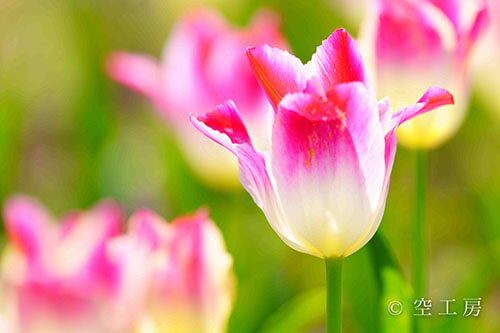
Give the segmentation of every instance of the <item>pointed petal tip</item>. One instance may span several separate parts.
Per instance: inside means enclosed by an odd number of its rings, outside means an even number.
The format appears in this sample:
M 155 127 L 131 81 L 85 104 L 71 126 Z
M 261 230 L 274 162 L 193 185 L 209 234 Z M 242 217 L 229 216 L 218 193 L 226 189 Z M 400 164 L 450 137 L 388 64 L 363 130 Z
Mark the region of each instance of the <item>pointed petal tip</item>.
M 454 105 L 454 98 L 452 94 L 447 90 L 439 87 L 434 86 L 427 89 L 427 90 L 421 98 L 416 103 L 394 113 L 392 117 L 394 121 L 394 127 L 390 128 L 395 128 L 414 117 L 419 115 L 433 110 L 440 107 L 447 105 Z
M 437 107 L 447 105 L 451 105 L 455 104 L 454 97 L 448 90 L 435 86 L 431 86 L 426 92 L 420 99 L 417 103 L 425 103 L 434 108 Z
M 116 51 L 109 53 L 106 57 L 104 61 L 104 65 L 107 75 L 116 81 L 121 81 L 121 75 L 131 61 L 133 56 L 125 51 Z
M 228 100 L 225 102 L 215 107 L 215 110 L 198 116 L 191 116 L 190 119 L 192 124 L 202 133 L 209 138 L 225 147 L 235 155 L 234 145 L 243 144 L 252 144 L 246 128 L 239 114 L 235 104 L 232 100 Z
M 351 36 L 350 35 L 345 28 L 339 28 L 335 30 L 331 34 L 328 39 L 337 37 L 338 36 L 342 37 L 343 38 L 350 38 L 351 40 Z

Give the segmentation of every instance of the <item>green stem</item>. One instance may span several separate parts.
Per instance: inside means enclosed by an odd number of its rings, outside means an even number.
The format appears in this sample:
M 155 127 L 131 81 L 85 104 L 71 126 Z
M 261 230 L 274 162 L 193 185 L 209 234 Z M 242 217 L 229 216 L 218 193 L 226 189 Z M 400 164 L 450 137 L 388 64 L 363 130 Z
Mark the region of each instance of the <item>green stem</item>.
M 342 279 L 343 257 L 339 258 L 329 258 L 325 259 L 326 267 L 327 298 L 327 319 L 326 321 L 327 333 L 337 333 L 342 332 Z
M 426 160 L 426 153 L 420 150 L 416 152 L 415 197 L 415 215 L 412 236 L 413 234 L 413 282 L 415 298 L 419 299 L 426 296 L 426 270 L 427 266 L 426 262 L 427 252 L 426 229 L 425 220 L 425 200 L 427 165 Z M 419 326 L 415 320 L 414 325 L 414 332 L 420 331 Z

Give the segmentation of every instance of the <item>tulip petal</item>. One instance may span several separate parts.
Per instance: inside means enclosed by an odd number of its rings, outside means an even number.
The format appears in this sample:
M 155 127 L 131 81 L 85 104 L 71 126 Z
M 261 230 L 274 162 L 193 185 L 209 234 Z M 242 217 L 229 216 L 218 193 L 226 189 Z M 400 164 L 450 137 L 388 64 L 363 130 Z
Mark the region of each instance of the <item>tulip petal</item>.
M 218 106 L 215 111 L 196 117 L 191 116 L 191 121 L 195 127 L 208 137 L 226 148 L 238 157 L 240 169 L 240 178 L 244 186 L 251 195 L 256 203 L 259 207 L 263 207 L 263 197 L 269 186 L 269 180 L 267 174 L 263 155 L 255 150 L 251 142 L 246 129 L 239 115 L 236 110 L 236 107 L 232 101 L 227 102 Z
M 460 24 L 460 18 L 461 14 L 460 13 L 461 9 L 460 2 L 463 2 L 463 0 L 430 0 L 430 2 L 440 9 L 447 17 L 453 24 L 457 30 L 459 30 Z
M 104 281 L 110 281 L 116 272 L 107 257 L 106 252 L 107 242 L 114 237 L 119 235 L 124 218 L 120 206 L 113 201 L 107 200 L 95 205 L 91 211 L 73 212 L 69 218 L 62 219 L 67 221 L 61 230 L 60 237 L 57 243 L 52 246 L 51 260 L 47 262 L 49 272 L 57 279 L 66 279 L 74 283 L 69 286 L 78 286 L 87 285 L 89 288 Z M 112 287 L 111 283 L 105 287 Z
M 213 222 L 209 220 L 207 212 L 200 210 L 196 214 L 177 218 L 169 225 L 170 235 L 167 245 L 165 249 L 168 254 L 164 265 L 156 272 L 152 287 L 153 291 L 153 307 L 160 307 L 156 312 L 153 308 L 151 313 L 154 317 L 156 327 L 159 332 L 169 331 L 173 326 L 183 332 L 220 332 L 224 331 L 233 301 L 234 291 L 234 277 L 231 272 L 232 266 L 232 259 L 225 247 L 222 235 Z
M 378 106 L 379 120 L 384 133 L 387 133 L 390 129 L 392 125 L 392 109 L 389 98 L 385 96 L 385 98 L 378 102 Z
M 336 85 L 342 83 L 358 81 L 368 85 L 368 80 L 363 63 L 362 57 L 360 51 L 355 42 L 344 29 L 338 29 L 331 34 L 317 49 L 310 62 L 306 65 L 313 75 L 318 77 L 325 91 L 328 91 Z
M 420 99 L 417 103 L 393 114 L 388 98 L 379 102 L 378 107 L 380 120 L 385 137 L 384 140 L 385 144 L 384 159 L 385 171 L 382 190 L 377 207 L 371 221 L 371 225 L 352 247 L 348 250 L 346 255 L 350 255 L 358 250 L 372 238 L 378 228 L 385 208 L 386 198 L 388 193 L 391 173 L 397 146 L 397 141 L 396 130 L 399 125 L 408 120 L 420 114 L 427 112 L 444 105 L 453 104 L 453 97 L 449 92 L 444 89 L 436 87 L 431 87 Z
M 166 100 L 162 91 L 162 75 L 160 66 L 154 58 L 146 55 L 140 55 L 123 52 L 115 52 L 110 55 L 107 60 L 107 71 L 109 76 L 114 80 L 141 94 L 150 99 L 162 109 L 166 107 Z
M 444 0 L 431 0 L 430 2 L 440 9 L 452 23 L 455 29 L 461 47 L 460 54 L 462 56 L 466 56 L 479 37 L 485 30 L 489 24 L 489 10 L 487 6 L 487 2 L 480 0 L 476 1 Z
M 446 90 L 438 87 L 430 87 L 425 93 L 419 100 L 416 104 L 407 107 L 394 113 L 393 116 L 394 126 L 397 127 L 406 121 L 420 114 L 422 114 L 437 108 L 441 106 L 447 105 L 454 104 L 454 100 L 452 95 Z
M 305 89 L 308 76 L 304 66 L 300 60 L 286 51 L 277 48 L 273 48 L 267 45 L 247 49 L 246 53 L 255 76 L 266 94 L 268 99 L 275 110 L 283 97 L 288 93 L 292 93 L 301 91 Z
M 271 225 L 283 241 L 293 248 L 302 252 L 320 256 L 320 255 L 314 248 L 302 246 L 308 242 L 306 240 L 299 239 L 282 215 L 281 206 L 276 196 L 266 168 L 266 162 L 263 154 L 254 149 L 249 137 L 233 102 L 229 101 L 217 107 L 215 111 L 206 114 L 198 117 L 191 116 L 191 121 L 195 127 L 208 137 L 214 141 L 225 147 L 238 157 L 240 172 L 240 180 L 255 202 L 264 212 Z
M 29 260 L 35 260 L 43 249 L 44 242 L 50 239 L 51 224 L 52 220 L 49 214 L 41 204 L 31 198 L 20 196 L 16 196 L 9 199 L 4 206 L 3 216 L 7 233 L 10 241 L 18 247 Z
M 166 222 L 161 217 L 146 209 L 142 209 L 137 211 L 136 211 L 130 219 L 130 227 L 129 234 L 134 235 L 139 240 L 148 245 L 151 250 L 157 249 L 165 245 L 168 232 Z
M 463 42 L 463 50 L 464 54 L 468 54 L 473 46 L 481 35 L 486 30 L 489 25 L 490 21 L 488 8 L 484 3 L 484 7 L 480 9 L 477 13 L 475 18 Z
M 276 179 L 276 190 L 280 198 L 286 218 L 300 234 L 324 256 L 342 256 L 357 240 L 367 228 L 363 223 L 375 223 L 370 219 L 378 205 L 383 184 L 385 168 L 383 157 L 384 147 L 383 135 L 377 112 L 372 113 L 377 107 L 375 98 L 362 83 L 353 82 L 339 85 L 328 93 L 327 109 L 339 109 L 341 114 L 337 118 L 331 117 L 316 119 L 309 117 L 311 110 L 322 110 L 325 102 L 321 97 L 306 93 L 288 94 L 280 104 L 273 129 L 271 165 L 273 179 Z
M 446 49 L 452 49 L 452 45 L 456 43 L 456 35 L 453 25 L 446 18 L 440 10 L 430 3 L 423 2 L 384 0 L 379 0 L 375 47 L 377 58 L 377 66 L 397 67 L 402 66 L 416 66 L 420 68 L 434 64 L 444 67 L 443 61 L 447 61 Z

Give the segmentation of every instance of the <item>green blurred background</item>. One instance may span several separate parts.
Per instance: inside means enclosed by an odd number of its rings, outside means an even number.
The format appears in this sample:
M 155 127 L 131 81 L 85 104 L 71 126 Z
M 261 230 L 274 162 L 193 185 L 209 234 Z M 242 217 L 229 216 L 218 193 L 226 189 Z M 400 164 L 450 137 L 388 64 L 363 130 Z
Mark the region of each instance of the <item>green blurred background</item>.
M 159 56 L 171 28 L 179 14 L 198 3 L 194 1 L 136 0 L 0 0 L 0 201 L 14 193 L 24 193 L 38 198 L 57 215 L 71 209 L 87 207 L 103 197 L 116 197 L 130 212 L 141 206 L 149 207 L 169 219 L 204 205 L 210 207 L 212 217 L 223 232 L 238 280 L 237 300 L 229 324 L 229 332 L 320 332 L 324 330 L 324 263 L 320 260 L 291 250 L 276 235 L 246 192 L 215 192 L 197 181 L 190 172 L 169 129 L 152 110 L 153 106 L 140 96 L 112 82 L 104 73 L 104 59 L 113 49 L 141 52 Z M 499 110 L 489 110 L 487 101 L 480 101 L 473 97 L 469 113 L 464 125 L 454 138 L 429 156 L 427 216 L 429 237 L 429 297 L 433 302 L 433 316 L 422 320 L 431 332 L 500 332 L 500 133 Z M 397 153 L 385 215 L 377 238 L 347 260 L 345 269 L 344 320 L 345 332 L 407 331 L 413 310 L 408 278 L 411 261 L 409 235 L 412 218 L 414 154 L 400 147 Z M 278 11 L 282 18 L 282 27 L 294 53 L 305 62 L 318 46 L 335 28 L 344 27 L 353 35 L 358 35 L 360 13 L 345 13 L 340 2 L 315 0 L 251 1 L 207 1 L 234 24 L 244 26 L 258 7 L 265 5 Z M 464 297 L 482 297 L 482 314 L 477 318 L 462 318 Z M 441 317 L 436 314 L 442 310 L 439 299 L 456 299 L 457 317 Z M 386 310 L 389 299 L 404 302 L 405 310 L 400 317 L 391 317 Z

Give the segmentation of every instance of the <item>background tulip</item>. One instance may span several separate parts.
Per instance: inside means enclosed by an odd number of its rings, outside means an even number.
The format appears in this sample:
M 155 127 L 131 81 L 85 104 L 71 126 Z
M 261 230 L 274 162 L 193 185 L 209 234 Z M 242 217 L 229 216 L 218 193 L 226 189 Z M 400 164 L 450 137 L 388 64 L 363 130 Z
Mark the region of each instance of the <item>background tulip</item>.
M 475 92 L 481 99 L 485 107 L 490 110 L 500 119 L 500 96 L 497 87 L 500 74 L 500 1 L 496 0 L 487 1 L 489 11 L 490 25 L 485 32 L 485 36 L 480 41 L 477 49 L 474 53 L 474 78 Z
M 104 315 L 111 305 L 110 301 L 115 291 L 116 272 L 113 265 L 106 254 L 106 241 L 119 234 L 122 221 L 122 214 L 120 208 L 112 202 L 102 202 L 89 211 L 70 213 L 62 219 L 60 226 L 55 225 L 54 220 L 38 202 L 26 197 L 13 197 L 6 204 L 4 210 L 4 219 L 10 245 L 4 257 L 3 274 L 11 304 L 15 304 L 15 324 L 22 333 L 43 332 L 93 332 L 100 331 L 115 332 L 114 322 Z
M 266 130 L 263 126 L 268 106 L 257 82 L 246 64 L 244 51 L 247 46 L 264 43 L 284 47 L 285 43 L 278 29 L 280 20 L 274 13 L 267 11 L 259 11 L 248 28 L 238 29 L 230 26 L 215 12 L 207 10 L 198 10 L 186 14 L 177 24 L 165 47 L 160 64 L 149 56 L 124 53 L 113 53 L 108 60 L 108 72 L 113 79 L 144 95 L 154 102 L 161 115 L 171 122 L 185 156 L 191 167 L 204 181 L 217 187 L 233 186 L 237 184 L 237 164 L 232 156 L 218 147 L 212 145 L 189 126 L 188 113 L 200 114 L 208 111 L 228 98 L 233 98 L 242 106 L 242 115 L 249 124 L 253 139 L 262 146 L 266 145 Z
M 468 109 L 470 94 L 470 80 L 471 74 L 469 60 L 471 51 L 488 23 L 488 12 L 484 1 L 480 0 L 461 1 L 451 0 L 427 0 L 423 1 L 403 0 L 378 0 L 368 13 L 361 39 L 365 44 L 365 51 L 373 64 L 377 93 L 390 95 L 395 106 L 399 107 L 415 98 L 418 90 L 434 83 L 449 90 L 454 94 L 456 105 L 445 106 L 436 111 L 411 120 L 401 126 L 398 130 L 398 136 L 403 145 L 417 149 L 415 156 L 415 213 L 411 231 L 413 287 L 416 298 L 427 296 L 427 230 L 425 221 L 426 185 L 426 155 L 423 150 L 434 148 L 442 144 L 458 131 Z M 417 332 L 422 322 L 414 318 L 414 326 Z
M 419 97 L 419 91 L 431 85 L 437 85 L 451 91 L 455 95 L 456 105 L 444 107 L 437 111 L 409 121 L 398 129 L 398 136 L 402 144 L 408 147 L 430 149 L 442 144 L 456 132 L 462 123 L 468 108 L 470 93 L 470 76 L 469 55 L 474 45 L 487 25 L 487 10 L 482 0 L 457 1 L 453 0 L 437 1 L 389 0 L 377 0 L 369 8 L 361 38 L 366 50 L 367 56 L 373 63 L 377 94 L 391 96 L 391 103 L 398 109 Z
M 431 87 L 417 103 L 392 114 L 388 100 L 377 101 L 357 46 L 344 29 L 336 31 L 318 48 L 311 61 L 304 65 L 298 59 L 284 51 L 266 46 L 249 49 L 247 53 L 253 70 L 275 110 L 269 152 L 265 155 L 255 149 L 233 102 L 227 102 L 212 112 L 192 119 L 194 125 L 203 133 L 235 154 L 239 160 L 242 183 L 265 214 L 272 227 L 287 244 L 296 250 L 327 259 L 328 287 L 330 295 L 330 282 L 335 280 L 341 271 L 342 259 L 361 248 L 373 235 L 378 227 L 383 214 L 397 141 L 394 132 L 399 125 L 415 116 L 443 105 L 453 103 L 453 98 L 446 90 Z M 327 322 L 328 331 L 336 331 L 340 329 L 339 304 L 332 304 L 332 321 Z M 336 288 L 333 297 L 340 299 Z
M 133 215 L 130 222 L 130 229 L 127 235 L 113 241 L 111 250 L 121 269 L 121 300 L 126 306 L 121 307 L 122 313 L 126 313 L 133 309 L 142 309 L 135 331 L 146 333 L 157 332 L 196 332 L 219 333 L 225 330 L 233 302 L 235 282 L 232 270 L 232 257 L 227 253 L 221 233 L 203 210 L 193 215 L 181 217 L 168 224 L 162 219 L 149 211 L 143 210 Z M 138 271 L 139 265 L 144 268 Z
M 72 213 L 63 218 L 59 227 L 39 203 L 27 197 L 13 197 L 5 204 L 4 216 L 10 243 L 3 262 L 3 280 L 5 287 L 2 291 L 1 324 L 7 327 L 17 327 L 14 332 L 32 333 L 45 332 L 125 333 L 130 332 L 224 332 L 232 308 L 235 284 L 231 256 L 227 253 L 221 233 L 203 209 L 193 215 L 181 217 L 168 224 L 152 212 L 140 210 L 131 217 L 127 234 L 120 233 L 123 217 L 120 208 L 110 201 L 102 202 L 89 211 Z

